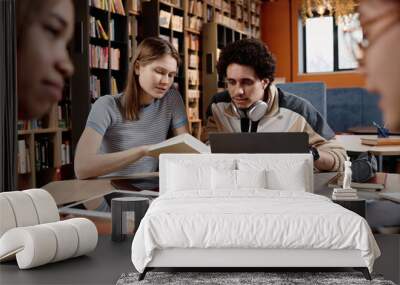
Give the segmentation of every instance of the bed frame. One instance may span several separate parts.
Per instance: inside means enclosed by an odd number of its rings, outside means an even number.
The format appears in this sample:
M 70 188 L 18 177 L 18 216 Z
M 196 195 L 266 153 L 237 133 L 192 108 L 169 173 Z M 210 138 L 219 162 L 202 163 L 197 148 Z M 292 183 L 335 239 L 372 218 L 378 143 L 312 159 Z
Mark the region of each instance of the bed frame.
M 221 268 L 227 268 L 236 271 L 265 271 L 265 269 L 274 270 L 280 268 L 284 268 L 288 271 L 298 269 L 303 269 L 313 271 L 325 271 L 323 269 L 334 271 L 339 268 L 353 268 L 362 272 L 366 279 L 371 280 L 370 274 L 365 262 L 362 258 L 359 250 L 302 249 L 265 249 L 243 248 L 208 248 L 204 249 L 186 248 L 170 248 L 168 249 L 159 249 L 155 250 L 153 257 L 143 272 L 139 276 L 139 280 L 143 280 L 147 272 L 154 269 L 168 268 L 185 269 L 201 268 L 210 271 L 214 271 Z M 267 163 L 271 163 L 270 159 L 284 159 L 288 157 L 294 161 L 304 161 L 305 173 L 306 180 L 304 186 L 307 192 L 313 193 L 313 162 L 311 154 L 204 154 L 200 155 L 196 154 L 162 154 L 160 157 L 160 196 L 167 191 L 168 181 L 172 179 L 168 174 L 168 163 L 175 161 L 179 162 L 183 159 L 192 161 L 217 160 L 232 160 L 244 158 L 248 159 L 252 157 L 258 160 L 262 159 Z
M 194 269 L 206 269 L 206 271 L 218 271 L 223 268 L 227 271 L 236 271 L 240 272 L 247 271 L 271 271 L 271 269 L 285 269 L 285 271 L 290 271 L 296 269 L 315 271 L 315 270 L 322 271 L 326 269 L 353 268 L 354 270 L 361 271 L 367 280 L 372 279 L 359 250 L 338 250 L 316 249 L 239 249 L 233 248 L 217 249 L 170 248 L 172 249 L 155 250 L 153 259 L 139 276 L 139 281 L 144 279 L 147 272 L 155 269 L 170 268 Z

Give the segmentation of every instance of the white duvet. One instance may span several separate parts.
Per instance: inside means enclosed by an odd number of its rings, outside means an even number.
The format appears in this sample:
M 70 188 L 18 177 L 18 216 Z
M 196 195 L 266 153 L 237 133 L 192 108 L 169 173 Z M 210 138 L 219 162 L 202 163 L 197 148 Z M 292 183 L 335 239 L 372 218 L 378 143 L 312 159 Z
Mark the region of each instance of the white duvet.
M 372 271 L 374 261 L 381 253 L 366 221 L 358 215 L 334 203 L 325 197 L 304 192 L 278 191 L 270 191 L 263 189 L 248 189 L 240 191 L 220 193 L 218 197 L 205 195 L 199 196 L 198 191 L 188 191 L 167 193 L 154 200 L 139 227 L 132 244 L 132 261 L 136 269 L 141 273 L 152 258 L 155 249 L 175 248 L 248 248 L 299 249 L 359 249 L 367 267 Z

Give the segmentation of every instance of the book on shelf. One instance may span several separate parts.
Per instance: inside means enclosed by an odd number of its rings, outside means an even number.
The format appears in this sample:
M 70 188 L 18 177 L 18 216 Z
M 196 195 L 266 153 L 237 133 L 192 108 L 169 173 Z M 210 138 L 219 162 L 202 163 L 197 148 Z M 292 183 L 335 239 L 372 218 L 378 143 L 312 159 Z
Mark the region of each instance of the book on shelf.
M 176 15 L 172 15 L 171 20 L 171 26 L 172 30 L 179 32 L 182 32 L 183 30 L 183 17 L 181 16 Z
M 102 47 L 93 45 L 89 45 L 89 66 L 92 68 L 108 69 L 108 65 L 109 49 L 108 47 Z
M 400 137 L 389 137 L 387 138 L 362 138 L 360 139 L 362 144 L 366 145 L 375 146 L 387 146 L 400 145 Z
M 111 19 L 110 22 L 109 27 L 110 25 L 110 39 L 111 41 L 115 41 L 115 23 L 114 19 Z
M 18 141 L 18 152 L 17 156 L 18 158 L 17 165 L 18 173 L 21 174 L 31 173 L 30 165 L 30 161 L 29 148 L 28 148 L 25 140 L 23 139 L 19 140 Z
M 200 98 L 200 92 L 199 90 L 189 89 L 187 91 L 187 95 L 190 100 L 191 98 L 191 100 Z
M 108 11 L 109 9 L 109 0 L 90 0 L 90 6 L 95 7 L 99 9 L 106 10 Z
M 159 23 L 160 27 L 169 28 L 171 23 L 171 13 L 168 12 L 164 10 L 160 10 L 160 14 Z
M 172 42 L 172 44 L 179 53 L 179 39 L 175 37 L 173 37 L 172 40 L 171 44 Z
M 199 68 L 200 57 L 198 55 L 194 54 L 189 54 L 189 67 L 194 68 Z
M 17 130 L 30 130 L 34 129 L 43 128 L 44 127 L 43 122 L 41 119 L 35 119 L 31 120 L 18 120 L 17 125 Z
M 367 181 L 363 183 L 353 182 L 351 182 L 351 187 L 360 190 L 370 191 L 381 190 L 385 188 L 387 176 L 387 173 L 383 173 L 379 172 L 376 175 Z M 343 173 L 339 173 L 331 179 L 328 183 L 328 187 L 331 188 L 341 188 L 343 185 Z
M 35 142 L 35 160 L 36 170 L 38 171 L 52 167 L 53 163 L 53 159 L 52 153 L 53 147 L 48 137 L 44 137 L 42 138 L 38 138 Z
M 194 120 L 199 119 L 199 111 L 198 107 L 189 107 L 188 110 L 188 116 L 189 120 Z
M 111 95 L 117 95 L 118 93 L 117 81 L 116 80 L 113 76 L 111 79 Z
M 114 70 L 119 70 L 120 68 L 120 58 L 121 54 L 119 49 L 110 48 L 110 61 L 111 69 Z
M 109 38 L 107 34 L 102 25 L 100 20 L 96 20 L 97 35 L 101 38 L 105 40 L 108 40 Z
M 133 12 L 137 12 L 136 13 L 140 12 L 141 8 L 141 1 L 139 0 L 128 0 L 128 9 Z
M 190 50 L 197 51 L 199 50 L 199 36 L 197 35 L 190 34 L 188 40 L 188 45 Z
M 71 110 L 70 101 L 61 101 L 58 106 L 57 108 L 58 118 L 58 127 L 61 128 L 69 128 L 70 126 L 71 114 Z
M 125 16 L 125 10 L 123 5 L 122 0 L 110 0 L 111 12 L 114 13 L 116 13 Z
M 202 27 L 202 23 L 201 19 L 191 16 L 193 17 L 189 17 L 189 28 L 194 30 L 200 32 L 200 31 Z
M 71 159 L 70 144 L 68 140 L 66 141 L 64 141 L 61 145 L 61 165 L 71 164 Z
M 183 134 L 176 136 L 165 141 L 151 146 L 149 150 L 150 155 L 156 157 L 163 153 L 210 153 L 210 147 L 206 145 L 199 140 L 195 138 L 189 134 Z
M 92 99 L 95 99 L 101 96 L 101 84 L 100 80 L 97 76 L 93 75 L 91 75 L 89 81 L 89 94 Z
M 198 70 L 188 70 L 188 79 L 189 85 L 196 86 L 198 86 L 200 83 L 200 74 Z

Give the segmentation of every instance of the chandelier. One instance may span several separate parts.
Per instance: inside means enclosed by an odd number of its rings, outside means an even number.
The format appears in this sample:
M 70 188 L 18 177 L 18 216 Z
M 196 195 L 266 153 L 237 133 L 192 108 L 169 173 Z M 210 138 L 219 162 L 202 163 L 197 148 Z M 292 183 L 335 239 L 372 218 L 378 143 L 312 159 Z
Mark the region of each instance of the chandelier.
M 316 17 L 316 15 L 323 16 L 327 15 L 335 17 L 337 23 L 346 19 L 354 14 L 358 5 L 359 0 L 302 0 L 301 16 L 304 24 L 308 18 Z

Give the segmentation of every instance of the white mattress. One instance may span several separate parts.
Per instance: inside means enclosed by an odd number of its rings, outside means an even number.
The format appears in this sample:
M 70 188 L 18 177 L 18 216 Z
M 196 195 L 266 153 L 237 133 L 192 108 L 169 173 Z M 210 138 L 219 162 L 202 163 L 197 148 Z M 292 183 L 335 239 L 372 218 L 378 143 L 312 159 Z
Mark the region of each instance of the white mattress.
M 201 249 L 214 248 L 295 249 L 310 249 L 359 250 L 366 266 L 372 271 L 374 260 L 381 254 L 367 222 L 362 217 L 334 203 L 325 197 L 304 192 L 276 191 L 261 189 L 247 189 L 219 197 L 199 196 L 196 191 L 174 192 L 164 194 L 153 202 L 139 227 L 132 244 L 132 261 L 137 271 L 142 272 L 153 258 L 155 249 L 182 248 L 197 248 Z

